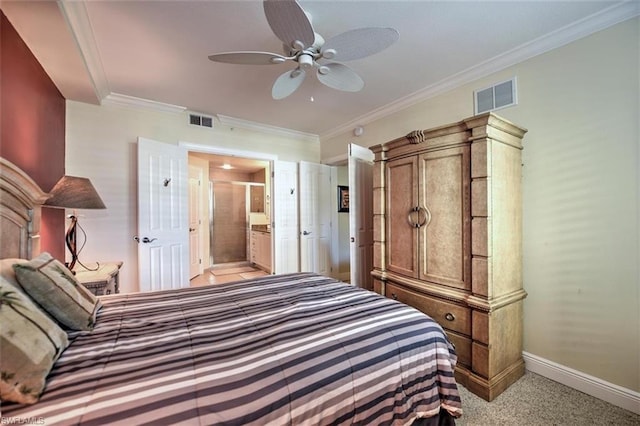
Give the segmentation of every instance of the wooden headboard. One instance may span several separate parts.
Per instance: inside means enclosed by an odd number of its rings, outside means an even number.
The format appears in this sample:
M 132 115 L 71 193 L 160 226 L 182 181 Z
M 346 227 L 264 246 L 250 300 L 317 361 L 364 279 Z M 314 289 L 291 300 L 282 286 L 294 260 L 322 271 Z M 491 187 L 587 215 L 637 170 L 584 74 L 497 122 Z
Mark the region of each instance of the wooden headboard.
M 0 259 L 9 258 L 19 258 L 30 259 L 40 253 L 39 232 L 40 228 L 41 206 L 49 196 L 23 171 L 18 167 L 0 156 Z

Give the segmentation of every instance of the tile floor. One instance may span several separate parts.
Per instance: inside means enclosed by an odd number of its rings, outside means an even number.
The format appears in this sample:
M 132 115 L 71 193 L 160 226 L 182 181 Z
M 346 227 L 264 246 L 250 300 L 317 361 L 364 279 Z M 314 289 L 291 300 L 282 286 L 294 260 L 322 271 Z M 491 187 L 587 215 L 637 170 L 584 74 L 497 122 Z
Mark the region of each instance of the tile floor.
M 212 268 L 205 269 L 204 273 L 195 277 L 190 281 L 190 285 L 194 287 L 213 284 L 217 284 L 240 280 L 248 279 L 261 276 L 268 275 L 267 272 L 254 267 L 247 263 L 233 263 L 229 264 L 214 265 Z

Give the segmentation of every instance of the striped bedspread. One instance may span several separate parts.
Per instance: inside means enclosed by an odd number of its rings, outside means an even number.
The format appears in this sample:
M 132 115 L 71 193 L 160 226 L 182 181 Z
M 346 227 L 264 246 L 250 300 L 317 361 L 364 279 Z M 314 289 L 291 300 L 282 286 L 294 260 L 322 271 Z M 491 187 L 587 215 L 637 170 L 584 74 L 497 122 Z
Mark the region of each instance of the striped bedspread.
M 370 292 L 319 275 L 302 273 L 267 277 L 218 285 L 161 292 L 105 296 L 94 331 L 79 332 L 53 368 L 41 401 L 32 406 L 2 405 L 2 417 L 41 420 L 39 424 L 126 425 L 251 425 L 410 424 L 414 419 L 437 415 L 442 408 L 457 417 L 461 412 L 459 395 L 453 375 L 456 357 L 440 326 L 417 310 Z

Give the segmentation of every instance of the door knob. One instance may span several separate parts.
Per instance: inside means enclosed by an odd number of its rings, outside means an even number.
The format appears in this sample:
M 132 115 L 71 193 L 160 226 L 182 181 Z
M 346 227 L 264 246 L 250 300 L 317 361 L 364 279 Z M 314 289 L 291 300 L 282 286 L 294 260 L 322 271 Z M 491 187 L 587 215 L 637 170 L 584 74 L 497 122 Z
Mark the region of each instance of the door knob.
M 306 231 L 306 230 L 301 233 L 304 235 L 308 235 L 312 233 L 310 231 Z
M 146 243 L 150 243 L 156 240 L 157 240 L 157 238 L 153 238 L 149 239 L 148 237 L 143 237 L 141 240 L 138 236 L 134 236 L 133 238 L 136 242 L 141 243 L 139 242 Z
M 192 232 L 196 230 L 195 228 L 189 228 L 189 232 Z

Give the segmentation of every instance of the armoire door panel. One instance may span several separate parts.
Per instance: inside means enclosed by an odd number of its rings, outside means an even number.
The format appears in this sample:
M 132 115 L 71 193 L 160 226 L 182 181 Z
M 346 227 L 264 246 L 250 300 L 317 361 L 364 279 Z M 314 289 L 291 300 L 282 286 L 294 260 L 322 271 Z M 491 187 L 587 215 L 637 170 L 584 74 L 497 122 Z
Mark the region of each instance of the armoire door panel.
M 471 240 L 470 191 L 470 151 L 468 145 L 449 149 L 429 152 L 420 155 L 419 160 L 420 179 L 419 200 L 431 216 L 427 224 L 419 229 L 420 237 L 419 262 L 419 278 L 425 280 L 461 289 L 471 289 L 469 248 Z
M 417 194 L 418 164 L 417 157 L 413 157 L 394 160 L 389 162 L 386 169 L 387 201 L 387 269 L 411 277 L 417 278 L 418 274 L 417 267 L 418 246 L 417 239 L 417 228 L 411 225 L 410 220 L 415 220 L 414 208 L 418 205 Z

